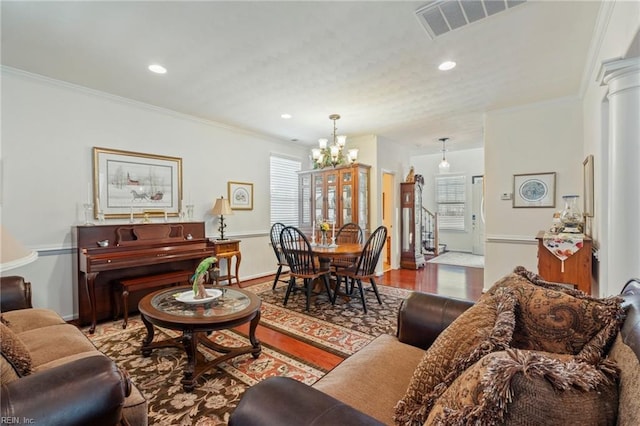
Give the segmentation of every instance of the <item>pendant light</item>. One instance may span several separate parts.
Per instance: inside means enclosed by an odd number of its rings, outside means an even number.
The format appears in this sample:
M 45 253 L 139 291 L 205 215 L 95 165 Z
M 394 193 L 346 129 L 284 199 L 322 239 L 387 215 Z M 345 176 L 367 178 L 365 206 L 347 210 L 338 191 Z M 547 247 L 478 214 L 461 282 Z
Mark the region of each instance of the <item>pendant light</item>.
M 450 163 L 446 160 L 445 153 L 446 151 L 445 146 L 445 142 L 449 140 L 449 138 L 441 138 L 439 139 L 442 143 L 442 160 L 439 164 L 438 166 L 439 170 L 439 173 L 448 173 L 450 169 Z

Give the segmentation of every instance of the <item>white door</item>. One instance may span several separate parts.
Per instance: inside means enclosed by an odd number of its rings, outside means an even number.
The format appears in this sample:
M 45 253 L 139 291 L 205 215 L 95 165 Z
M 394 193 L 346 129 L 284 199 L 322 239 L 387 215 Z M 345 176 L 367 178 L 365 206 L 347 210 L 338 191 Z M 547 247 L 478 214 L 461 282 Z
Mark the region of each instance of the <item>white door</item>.
M 472 250 L 472 254 L 479 255 L 484 255 L 485 226 L 484 213 L 484 193 L 483 176 L 472 176 L 472 234 L 473 239 Z

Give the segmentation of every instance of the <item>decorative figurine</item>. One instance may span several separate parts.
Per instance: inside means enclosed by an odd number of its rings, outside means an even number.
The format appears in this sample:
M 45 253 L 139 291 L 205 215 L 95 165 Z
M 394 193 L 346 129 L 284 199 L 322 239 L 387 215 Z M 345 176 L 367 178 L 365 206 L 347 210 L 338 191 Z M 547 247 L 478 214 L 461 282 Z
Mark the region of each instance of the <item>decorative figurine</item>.
M 410 170 L 405 180 L 405 182 L 411 183 L 409 182 L 414 182 L 415 178 L 415 173 L 413 165 L 412 167 L 411 165 Z
M 209 269 L 211 265 L 217 262 L 217 257 L 208 257 L 202 260 L 196 269 L 194 275 L 192 276 L 194 299 L 202 299 L 208 297 L 204 284 L 205 278 Z

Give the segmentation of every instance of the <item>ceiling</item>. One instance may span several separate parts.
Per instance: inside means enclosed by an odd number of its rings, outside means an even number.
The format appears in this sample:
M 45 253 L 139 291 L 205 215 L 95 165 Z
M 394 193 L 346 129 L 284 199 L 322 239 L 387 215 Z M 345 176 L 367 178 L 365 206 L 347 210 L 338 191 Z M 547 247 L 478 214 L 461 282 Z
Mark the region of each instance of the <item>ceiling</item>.
M 259 133 L 298 144 L 315 145 L 318 138 L 331 136 L 333 125 L 328 116 L 334 112 L 343 116 L 337 123 L 338 133 L 352 137 L 370 134 L 411 147 L 412 152 L 434 153 L 442 149 L 438 138 L 450 137 L 449 151 L 483 147 L 483 112 L 579 94 L 600 3 L 596 1 L 529 1 L 432 39 L 416 17 L 416 11 L 430 2 L 396 1 L 311 1 L 173 1 L 116 2 L 84 1 L 56 2 L 2 1 L 2 61 L 3 65 Z M 160 63 L 169 70 L 162 76 L 147 71 L 150 63 Z M 457 61 L 457 67 L 445 73 L 436 67 L 445 60 Z M 281 119 L 283 112 L 293 116 L 290 120 Z

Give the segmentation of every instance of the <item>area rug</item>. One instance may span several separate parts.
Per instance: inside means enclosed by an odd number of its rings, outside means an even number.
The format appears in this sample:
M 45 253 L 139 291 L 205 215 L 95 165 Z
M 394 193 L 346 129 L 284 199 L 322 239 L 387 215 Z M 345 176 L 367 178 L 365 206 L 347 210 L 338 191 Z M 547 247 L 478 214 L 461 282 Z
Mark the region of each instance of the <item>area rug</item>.
M 99 350 L 111 358 L 129 373 L 133 382 L 143 394 L 149 403 L 149 425 L 227 425 L 229 416 L 248 387 L 270 376 L 288 376 L 307 384 L 312 384 L 323 376 L 326 372 L 263 344 L 261 354 L 256 360 L 248 353 L 221 364 L 199 379 L 193 392 L 185 392 L 180 382 L 183 376 L 183 367 L 186 362 L 186 356 L 183 350 L 172 348 L 155 349 L 149 358 L 140 355 L 140 345 L 146 334 L 146 329 L 138 316 L 130 319 L 127 329 L 123 330 L 120 322 L 100 324 L 92 336 L 86 329 L 85 334 L 91 339 Z M 228 346 L 243 346 L 249 344 L 248 339 L 230 329 L 214 333 L 215 342 Z M 175 337 L 180 333 L 175 331 L 156 328 L 156 339 Z M 216 352 L 200 346 L 199 349 L 208 360 L 218 356 Z
M 271 328 L 323 349 L 329 352 L 345 357 L 351 355 L 359 350 L 380 334 L 396 334 L 397 316 L 401 303 L 412 292 L 408 290 L 377 285 L 383 303 L 379 304 L 372 290 L 365 290 L 365 298 L 367 305 L 367 314 L 364 313 L 361 300 L 356 291 L 355 296 L 350 298 L 338 297 L 333 306 L 324 291 L 313 295 L 309 312 L 305 312 L 306 300 L 304 292 L 300 291 L 291 294 L 288 303 L 284 307 L 284 297 L 286 290 L 286 284 L 279 284 L 273 291 L 271 281 L 245 288 L 258 294 L 262 298 L 261 325 Z
M 428 260 L 428 263 L 433 263 L 450 265 L 459 266 L 479 268 L 484 268 L 484 256 L 480 255 L 474 255 L 469 253 L 459 252 L 446 252 L 432 259 Z
M 288 376 L 307 384 L 312 384 L 325 374 L 325 370 L 264 344 L 259 358 L 255 359 L 248 353 L 221 364 L 200 378 L 193 393 L 184 392 L 180 383 L 186 358 L 184 351 L 175 348 L 155 349 L 149 358 L 141 357 L 140 345 L 147 332 L 138 315 L 130 318 L 128 328 L 123 331 L 120 321 L 99 324 L 94 335 L 88 334 L 88 327 L 84 331 L 97 347 L 131 375 L 132 380 L 149 401 L 149 425 L 225 425 L 245 390 L 252 385 L 270 376 Z M 380 334 L 395 334 L 398 310 L 403 299 L 411 293 L 407 290 L 383 286 L 378 286 L 383 304 L 379 305 L 373 292 L 367 291 L 366 297 L 368 311 L 365 315 L 359 297 L 348 299 L 339 297 L 334 307 L 323 293 L 313 296 L 311 310 L 305 313 L 305 294 L 298 292 L 292 294 L 286 308 L 283 304 L 285 285 L 280 285 L 273 291 L 271 281 L 245 288 L 259 294 L 262 300 L 260 327 L 268 327 L 329 352 L 346 357 L 358 351 Z M 228 346 L 243 346 L 249 344 L 247 337 L 230 329 L 212 334 L 216 342 Z M 156 328 L 156 339 L 178 336 L 178 331 Z M 203 347 L 198 348 L 208 360 L 216 356 L 216 352 Z

